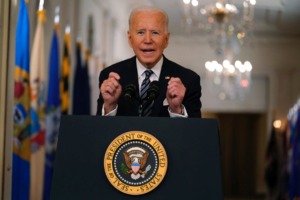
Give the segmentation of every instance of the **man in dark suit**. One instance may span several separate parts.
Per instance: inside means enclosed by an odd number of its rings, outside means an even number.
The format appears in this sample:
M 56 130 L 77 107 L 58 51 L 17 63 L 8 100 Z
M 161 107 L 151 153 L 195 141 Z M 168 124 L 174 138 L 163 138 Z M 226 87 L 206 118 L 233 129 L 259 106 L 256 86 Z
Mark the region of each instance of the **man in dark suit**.
M 168 31 L 168 16 L 164 11 L 155 7 L 147 6 L 134 9 L 129 18 L 129 22 L 128 41 L 135 54 L 135 56 L 105 68 L 101 73 L 99 79 L 100 93 L 98 101 L 97 115 L 120 116 L 143 116 L 144 112 L 149 111 L 148 116 L 169 117 L 201 117 L 201 103 L 200 99 L 201 95 L 200 76 L 194 72 L 175 63 L 169 60 L 163 55 L 163 51 L 168 45 L 170 34 Z M 144 88 L 148 91 L 150 81 L 159 81 L 159 89 L 156 88 L 157 94 L 154 99 L 149 97 L 149 92 L 145 94 L 147 98 L 143 98 Z M 130 85 L 132 86 L 131 91 L 137 90 L 135 94 L 130 94 L 130 101 L 124 97 L 126 89 Z M 151 70 L 148 84 L 144 84 L 145 80 L 147 76 L 145 71 Z

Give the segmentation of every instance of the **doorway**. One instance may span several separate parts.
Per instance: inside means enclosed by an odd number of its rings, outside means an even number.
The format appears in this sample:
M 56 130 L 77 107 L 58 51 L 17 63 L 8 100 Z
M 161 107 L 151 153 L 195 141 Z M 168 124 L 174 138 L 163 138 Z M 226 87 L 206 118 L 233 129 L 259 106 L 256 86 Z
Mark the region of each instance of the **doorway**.
M 235 198 L 233 199 L 263 199 L 264 195 L 258 191 L 264 190 L 259 188 L 264 185 L 263 175 L 264 171 L 264 163 L 265 147 L 267 132 L 266 123 L 267 125 L 267 119 L 266 114 L 258 113 L 215 113 L 208 116 L 213 116 L 218 119 L 220 134 L 221 153 L 222 163 L 223 187 L 224 197 L 227 199 Z

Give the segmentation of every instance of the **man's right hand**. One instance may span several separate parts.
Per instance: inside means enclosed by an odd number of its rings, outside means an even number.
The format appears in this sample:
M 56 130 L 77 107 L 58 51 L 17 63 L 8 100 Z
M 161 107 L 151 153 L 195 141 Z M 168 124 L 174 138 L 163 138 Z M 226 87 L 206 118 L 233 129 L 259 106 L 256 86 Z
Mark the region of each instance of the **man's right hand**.
M 120 77 L 117 73 L 113 72 L 112 71 L 109 75 L 108 79 L 104 80 L 101 86 L 100 87 L 100 91 L 104 102 L 103 105 L 105 113 L 106 114 L 110 112 L 116 108 L 118 103 L 118 100 L 121 94 L 122 90 L 122 88 L 120 84 L 119 83 Z

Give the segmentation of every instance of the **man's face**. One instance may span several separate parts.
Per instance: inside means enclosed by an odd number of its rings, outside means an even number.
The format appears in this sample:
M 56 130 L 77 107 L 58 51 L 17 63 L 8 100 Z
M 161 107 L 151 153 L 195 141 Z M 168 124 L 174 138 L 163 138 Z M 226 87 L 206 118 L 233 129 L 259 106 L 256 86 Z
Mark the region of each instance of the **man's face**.
M 162 55 L 164 50 L 168 45 L 169 38 L 169 34 L 166 29 L 165 20 L 164 15 L 160 13 L 147 13 L 139 12 L 135 13 L 132 19 L 131 27 L 129 27 L 128 36 L 128 41 L 130 45 L 138 59 L 144 66 L 148 68 L 152 68 L 160 59 Z

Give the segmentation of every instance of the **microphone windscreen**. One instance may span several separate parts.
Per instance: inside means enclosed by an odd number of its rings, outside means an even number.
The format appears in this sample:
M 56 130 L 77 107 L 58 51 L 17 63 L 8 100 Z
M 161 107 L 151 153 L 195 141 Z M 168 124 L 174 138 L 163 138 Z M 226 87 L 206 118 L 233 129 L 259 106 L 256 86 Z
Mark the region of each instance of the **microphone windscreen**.
M 134 97 L 136 93 L 136 86 L 134 84 L 130 84 L 126 86 L 124 92 L 124 97 L 126 101 L 131 102 Z
M 148 100 L 152 101 L 154 99 L 158 96 L 159 92 L 159 82 L 157 81 L 152 81 L 149 86 L 147 93 L 147 96 Z

